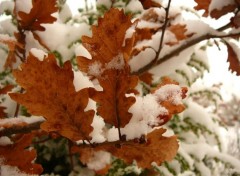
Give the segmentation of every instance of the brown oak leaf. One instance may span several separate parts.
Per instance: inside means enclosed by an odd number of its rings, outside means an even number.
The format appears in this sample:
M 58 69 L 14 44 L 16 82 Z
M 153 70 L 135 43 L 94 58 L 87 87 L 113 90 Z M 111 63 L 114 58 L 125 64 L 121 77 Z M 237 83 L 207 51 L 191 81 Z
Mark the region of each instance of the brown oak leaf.
M 25 92 L 21 94 L 19 93 L 11 93 L 10 96 L 13 100 L 26 107 L 29 113 L 33 115 L 42 116 L 47 120 L 41 124 L 41 129 L 42 129 L 48 132 L 55 132 L 73 141 L 90 139 L 89 134 L 92 130 L 91 124 L 93 120 L 94 112 L 93 110 L 85 111 L 87 105 L 89 100 L 88 91 L 86 88 L 76 92 L 73 83 L 73 73 L 70 61 L 66 62 L 62 68 L 57 65 L 56 60 L 53 54 L 48 55 L 43 61 L 38 60 L 36 57 L 30 54 L 25 63 L 22 64 L 20 69 L 13 71 L 13 74 L 18 84 L 24 88 Z
M 10 39 L 4 39 L 0 38 L 0 43 L 2 43 L 6 45 L 8 45 L 8 55 L 4 65 L 5 70 L 7 68 L 12 68 L 14 63 L 16 62 L 16 58 L 15 53 L 16 48 L 23 48 L 23 45 L 20 43 L 14 40 Z
M 168 111 L 168 114 L 166 115 L 162 115 L 157 118 L 160 118 L 162 121 L 163 122 L 158 125 L 162 125 L 168 122 L 171 118 L 173 114 L 181 113 L 185 108 L 186 107 L 182 104 L 178 104 L 176 105 L 172 103 L 171 96 L 170 99 L 166 99 L 166 100 L 160 102 L 161 106 L 165 107 Z M 160 88 L 165 85 L 172 85 L 170 84 L 180 85 L 177 82 L 172 80 L 168 77 L 164 77 L 163 76 L 162 81 L 152 92 L 154 92 Z M 181 98 L 184 99 L 186 97 L 187 89 L 186 87 L 181 87 Z
M 144 9 L 148 9 L 154 7 L 162 7 L 161 4 L 160 4 L 157 2 L 153 0 L 140 0 L 140 2 L 142 5 Z
M 5 94 L 6 94 L 13 89 L 14 86 L 12 85 L 6 85 L 6 86 L 0 89 L 0 95 Z M 6 107 L 0 106 L 0 119 L 7 117 L 6 116 L 7 114 L 3 111 L 7 108 Z
M 197 10 L 205 10 L 204 14 L 202 15 L 205 16 L 205 17 L 210 15 L 213 18 L 217 19 L 224 15 L 225 15 L 230 12 L 232 12 L 236 9 L 238 5 L 236 1 L 229 2 L 231 3 L 227 5 L 222 7 L 221 9 L 213 9 L 210 11 L 209 12 L 209 8 L 211 4 L 211 0 L 195 0 L 195 1 L 197 4 L 197 6 L 193 7 Z
M 238 57 L 236 53 L 230 44 L 226 44 L 228 51 L 228 57 L 227 61 L 229 62 L 229 68 L 232 72 L 236 72 L 237 75 L 240 75 L 240 62 Z
M 126 97 L 126 93 L 132 93 L 134 88 L 137 84 L 138 80 L 138 76 L 131 76 L 128 64 L 127 62 L 132 51 L 133 41 L 127 42 L 123 45 L 127 29 L 132 25 L 130 16 L 125 15 L 124 12 L 113 8 L 104 15 L 104 18 L 100 18 L 98 21 L 98 26 L 93 26 L 92 29 L 93 33 L 92 37 L 83 36 L 82 39 L 83 44 L 90 53 L 92 57 L 91 60 L 84 57 L 77 57 L 79 69 L 91 76 L 93 76 L 97 78 L 104 91 L 97 91 L 93 89 L 89 89 L 90 97 L 98 103 L 97 111 L 104 119 L 108 123 L 120 127 L 124 127 L 129 121 L 132 115 L 127 111 L 135 101 L 135 97 Z
M 76 152 L 80 153 L 80 161 L 82 157 L 83 159 L 84 157 L 84 162 L 88 162 L 85 160 L 90 156 L 92 155 L 88 154 L 94 151 L 92 150 L 99 151 L 101 150 L 110 152 L 113 155 L 117 157 L 122 159 L 129 164 L 132 164 L 135 160 L 140 168 L 151 168 L 152 166 L 151 164 L 154 162 L 159 165 L 164 162 L 167 161 L 171 161 L 175 156 L 177 152 L 179 146 L 177 140 L 177 136 L 165 137 L 163 135 L 166 131 L 166 129 L 160 128 L 161 129 L 156 129 L 147 135 L 147 141 L 142 143 L 139 143 L 133 140 L 124 142 L 117 144 L 112 144 L 110 143 L 97 146 L 96 146 L 92 149 L 89 148 L 73 147 L 72 150 L 75 154 Z M 87 154 L 86 158 L 84 155 Z
M 31 134 L 25 134 L 18 140 L 13 144 L 8 145 L 4 146 L 0 146 L 0 158 L 3 159 L 1 164 L 7 165 L 14 166 L 18 167 L 20 171 L 21 171 L 28 174 L 41 174 L 43 170 L 42 166 L 38 164 L 33 163 L 36 157 L 36 152 L 34 149 L 30 149 L 28 148 L 32 142 L 33 135 Z
M 136 76 L 130 76 L 130 74 L 126 71 L 125 70 L 117 72 L 112 70 L 107 70 L 109 71 L 106 71 L 107 76 L 103 79 L 99 79 L 100 85 L 102 86 L 103 90 L 104 91 L 97 91 L 94 89 L 90 89 L 89 91 L 90 97 L 98 103 L 97 112 L 98 110 L 99 115 L 101 115 L 107 123 L 117 126 L 123 127 L 129 122 L 132 116 L 132 114 L 128 112 L 128 110 L 135 102 L 135 98 L 133 97 L 126 97 L 127 92 L 128 93 L 132 93 L 138 82 L 138 77 Z
M 186 25 L 176 24 L 177 25 L 172 25 L 167 29 L 170 31 L 175 35 L 177 41 L 169 42 L 166 44 L 170 45 L 174 45 L 179 43 L 179 41 L 183 40 L 189 37 L 187 36 L 189 35 L 184 34 L 187 32 Z
M 20 18 L 19 23 L 22 29 L 26 30 L 35 31 L 44 31 L 45 29 L 42 25 L 42 24 L 49 23 L 53 23 L 56 19 L 55 17 L 51 16 L 55 11 L 56 13 L 58 9 L 57 5 L 56 0 L 33 0 L 32 3 L 32 7 L 29 13 L 26 13 L 21 11 L 17 14 Z
M 123 56 L 124 60 L 128 60 L 131 52 L 132 42 L 128 42 L 129 46 L 128 45 L 122 46 L 124 41 L 126 32 L 128 28 L 132 25 L 131 21 L 131 17 L 124 14 L 123 10 L 119 11 L 118 9 L 112 8 L 106 13 L 105 13 L 104 17 L 98 20 L 98 26 L 92 26 L 92 37 L 84 36 L 82 38 L 82 42 L 83 46 L 87 49 L 92 56 L 91 60 L 87 58 L 80 56 L 76 59 L 78 60 L 79 69 L 91 75 L 89 72 L 89 67 L 95 64 L 99 64 L 105 67 L 105 64 L 109 63 L 115 58 L 119 56 Z
M 194 0 L 197 4 L 197 6 L 193 7 L 197 10 L 205 10 L 204 14 L 202 15 L 204 16 L 208 16 L 209 12 L 209 7 L 211 3 L 211 0 Z

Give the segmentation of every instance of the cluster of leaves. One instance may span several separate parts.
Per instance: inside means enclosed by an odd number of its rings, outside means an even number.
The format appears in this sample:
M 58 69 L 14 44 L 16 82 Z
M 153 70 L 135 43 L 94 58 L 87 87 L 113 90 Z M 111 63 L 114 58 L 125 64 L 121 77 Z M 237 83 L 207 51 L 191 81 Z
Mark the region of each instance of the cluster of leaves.
M 20 105 L 25 107 L 30 115 L 43 116 L 45 120 L 37 123 L 37 127 L 26 123 L 9 123 L 4 112 L 4 107 L 0 106 L 1 127 L 14 130 L 12 134 L 2 131 L 1 137 L 9 136 L 11 142 L 4 146 L 0 146 L 0 164 L 5 165 L 15 166 L 24 173 L 33 174 L 40 174 L 44 171 L 40 165 L 32 163 L 36 156 L 36 150 L 29 148 L 33 138 L 45 136 L 59 139 L 63 138 L 68 140 L 70 155 L 79 154 L 81 163 L 86 164 L 90 161 L 96 152 L 106 151 L 119 158 L 123 159 L 127 164 L 132 164 L 135 160 L 139 167 L 146 169 L 152 169 L 153 162 L 159 165 L 174 158 L 178 149 L 177 136 L 166 137 L 162 135 L 167 131 L 161 127 L 170 120 L 173 114 L 181 113 L 184 109 L 184 105 L 174 103 L 171 91 L 166 98 L 157 100 L 160 106 L 166 109 L 167 113 L 157 115 L 158 123 L 148 125 L 153 130 L 147 134 L 142 134 L 140 138 L 128 139 L 128 135 L 122 134 L 122 129 L 133 119 L 133 113 L 128 111 L 142 95 L 136 88 L 139 83 L 147 85 L 149 95 L 155 96 L 159 90 L 170 85 L 179 87 L 181 99 L 186 97 L 187 88 L 178 86 L 178 83 L 166 78 L 152 88 L 153 82 L 153 75 L 147 71 L 178 54 L 183 50 L 205 39 L 215 38 L 236 37 L 240 33 L 233 33 L 217 35 L 209 34 L 195 38 L 195 33 L 189 33 L 186 24 L 174 24 L 174 20 L 180 15 L 174 14 L 169 15 L 171 0 L 165 8 L 162 4 L 151 0 L 140 1 L 145 11 L 139 19 L 132 23 L 132 15 L 126 15 L 123 10 L 112 8 L 107 11 L 102 18 L 98 18 L 97 25 L 92 25 L 92 37 L 84 36 L 81 39 L 82 44 L 91 55 L 91 59 L 81 56 L 76 57 L 78 69 L 91 80 L 98 83 L 102 90 L 87 87 L 77 91 L 73 83 L 74 77 L 73 68 L 70 61 L 65 62 L 62 66 L 58 66 L 56 57 L 39 35 L 38 31 L 45 31 L 43 24 L 56 22 L 56 18 L 52 16 L 58 9 L 56 0 L 36 0 L 32 2 L 32 7 L 28 13 L 20 11 L 16 5 L 13 14 L 17 24 L 17 31 L 12 38 L 0 38 L 1 43 L 8 45 L 9 50 L 8 57 L 5 64 L 5 68 L 11 68 L 17 84 L 22 89 L 17 93 L 9 93 L 10 97 L 17 103 L 16 116 Z M 106 141 L 99 143 L 92 142 L 93 120 L 97 115 L 104 119 L 106 131 L 114 126 L 118 131 L 118 140 L 112 142 Z M 218 9 L 209 10 L 211 2 L 197 1 L 196 10 L 205 9 L 205 14 L 217 19 L 229 12 L 234 12 L 235 16 L 231 19 L 231 25 L 238 27 L 238 12 L 234 11 L 239 7 L 238 1 Z M 26 53 L 26 32 L 31 32 L 34 38 L 49 53 L 41 60 L 32 53 Z M 136 70 L 132 70 L 131 63 L 133 59 L 148 49 L 152 49 L 155 53 L 155 57 L 151 59 L 149 63 Z M 229 55 L 230 69 L 239 73 L 237 54 L 231 44 L 227 44 Z M 160 32 L 159 46 L 155 47 L 144 45 L 136 46 L 143 41 L 147 41 Z M 161 57 L 160 56 L 163 46 L 179 46 L 169 54 Z M 141 28 L 136 24 L 140 21 L 157 23 L 154 27 Z M 12 84 L 0 89 L 0 94 L 5 94 L 13 89 Z M 168 32 L 174 36 L 176 40 L 164 41 L 164 35 Z M 96 109 L 87 109 L 90 100 L 96 101 Z M 125 38 L 127 32 L 131 27 L 135 31 L 130 38 Z M 18 69 L 13 69 L 13 65 L 17 59 L 22 62 Z M 164 17 L 160 16 L 156 9 L 164 10 Z M 22 135 L 14 135 L 19 131 L 27 133 Z M 196 62 L 200 68 L 205 63 Z M 181 41 L 188 41 L 185 45 L 181 45 Z M 27 125 L 31 129 L 25 130 Z M 220 32 L 225 29 L 218 29 Z

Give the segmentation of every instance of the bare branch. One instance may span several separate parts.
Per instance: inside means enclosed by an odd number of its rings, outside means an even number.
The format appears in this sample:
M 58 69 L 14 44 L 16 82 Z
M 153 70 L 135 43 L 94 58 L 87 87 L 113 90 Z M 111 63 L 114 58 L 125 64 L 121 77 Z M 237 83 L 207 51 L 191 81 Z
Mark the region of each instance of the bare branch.
M 169 53 L 164 56 L 156 61 L 157 62 L 151 62 L 145 66 L 139 69 L 140 70 L 131 73 L 134 75 L 140 75 L 148 71 L 156 66 L 157 66 L 166 61 L 170 59 L 175 56 L 179 55 L 181 52 L 190 47 L 202 41 L 215 38 L 225 38 L 229 37 L 240 36 L 240 32 L 236 33 L 233 33 L 221 35 L 216 35 L 210 34 L 208 33 L 198 37 L 185 42 L 177 48 L 173 50 Z M 216 30 L 222 29 L 225 29 L 225 27 L 222 27 Z
M 34 130 L 39 130 L 40 128 L 41 123 L 45 122 L 43 118 L 39 118 L 31 122 L 29 122 L 25 119 L 31 119 L 31 117 L 27 118 L 26 116 L 25 118 L 21 117 L 22 118 L 16 118 L 0 119 L 0 136 L 8 136 L 13 134 L 24 133 L 28 133 Z

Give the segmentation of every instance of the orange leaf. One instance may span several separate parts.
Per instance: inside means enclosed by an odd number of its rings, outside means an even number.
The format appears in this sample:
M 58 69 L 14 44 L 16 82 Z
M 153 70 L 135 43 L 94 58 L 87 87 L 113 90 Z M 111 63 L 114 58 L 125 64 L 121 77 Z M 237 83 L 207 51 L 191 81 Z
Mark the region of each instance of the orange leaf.
M 230 44 L 225 44 L 227 45 L 228 53 L 228 57 L 227 61 L 228 61 L 230 65 L 229 64 L 229 68 L 232 72 L 236 72 L 237 75 L 240 75 L 240 62 L 237 55 L 234 50 Z
M 4 65 L 4 68 L 12 68 L 13 65 L 16 61 L 15 51 L 16 49 L 14 48 L 23 48 L 23 45 L 16 41 L 11 39 L 4 39 L 0 38 L 0 42 L 6 45 L 8 45 L 8 50 L 9 48 L 8 55 L 6 61 Z
M 126 93 L 131 93 L 136 86 L 138 82 L 138 78 L 135 76 L 130 76 L 128 72 L 124 71 L 117 72 L 111 70 L 107 71 L 107 77 L 104 78 L 106 79 L 99 79 L 99 80 L 101 87 L 102 85 L 103 91 L 97 91 L 94 89 L 90 89 L 90 97 L 94 99 L 98 104 L 97 112 L 104 118 L 105 122 L 106 122 L 113 125 L 123 127 L 128 123 L 132 116 L 132 114 L 128 112 L 128 110 L 135 102 L 135 98 L 133 97 L 126 97 Z
M 205 10 L 204 14 L 202 15 L 205 16 L 205 17 L 210 15 L 213 18 L 217 19 L 224 15 L 225 15 L 230 12 L 234 12 L 235 8 L 236 9 L 238 5 L 234 0 L 232 3 L 222 7 L 221 9 L 213 9 L 210 11 L 209 12 L 209 8 L 211 4 L 211 0 L 195 0 L 195 1 L 197 4 L 197 6 L 193 7 L 197 10 Z
M 6 94 L 13 89 L 14 86 L 12 85 L 6 85 L 6 86 L 0 89 L 0 96 L 2 94 Z M 5 107 L 0 106 L 0 119 L 1 119 L 6 117 L 7 114 L 3 111 L 7 108 Z
M 141 3 L 144 9 L 148 9 L 154 7 L 161 7 L 161 4 L 160 4 L 153 0 L 140 0 Z
M 162 125 L 164 124 L 170 120 L 173 114 L 181 113 L 185 108 L 186 107 L 182 104 L 180 104 L 175 105 L 172 101 L 170 96 L 169 98 L 165 100 L 160 102 L 161 106 L 165 107 L 168 111 L 168 115 L 159 116 L 160 119 L 164 121 L 160 124 L 158 125 Z M 178 83 L 174 81 L 167 77 L 163 77 L 162 80 L 162 81 L 153 92 L 157 90 L 162 87 L 162 86 L 167 85 L 173 84 L 178 85 Z M 181 93 L 182 99 L 186 97 L 187 89 L 186 87 L 182 87 L 181 89 Z
M 139 79 L 149 85 L 151 85 L 153 80 L 153 74 L 149 73 L 150 72 L 146 72 L 140 76 Z
M 43 61 L 39 61 L 37 58 L 30 54 L 26 62 L 21 65 L 21 69 L 12 71 L 17 83 L 27 91 L 23 94 L 15 93 L 11 93 L 10 96 L 12 99 L 25 106 L 32 115 L 43 116 L 46 120 L 41 126 L 42 129 L 48 132 L 55 132 L 73 141 L 89 139 L 89 134 L 92 130 L 91 124 L 93 120 L 94 112 L 93 110 L 85 111 L 89 98 L 87 89 L 83 89 L 77 92 L 75 90 L 73 83 L 73 73 L 70 61 L 66 62 L 62 68 L 57 65 L 54 55 L 48 55 Z
M 123 10 L 119 11 L 118 9 L 111 8 L 106 14 L 105 12 L 104 18 L 100 18 L 98 21 L 98 26 L 92 26 L 92 37 L 83 36 L 82 39 L 83 46 L 87 49 L 92 56 L 93 59 L 90 60 L 86 58 L 81 56 L 77 58 L 79 67 L 79 69 L 91 75 L 89 72 L 89 66 L 94 65 L 92 64 L 97 63 L 103 66 L 108 63 L 118 56 L 123 56 L 124 60 L 128 60 L 131 51 L 128 46 L 122 47 L 125 38 L 125 34 L 128 28 L 132 25 L 131 21 L 131 17 L 124 14 Z M 131 42 L 128 43 L 132 44 Z
M 40 24 L 48 23 L 52 23 L 57 19 L 54 17 L 50 15 L 58 10 L 56 0 L 33 0 L 32 3 L 32 8 L 29 13 L 21 12 L 23 11 L 18 12 L 18 15 L 20 18 L 19 22 L 22 29 L 27 30 L 36 31 L 34 30 L 43 31 L 46 29 Z
M 220 9 L 214 9 L 210 12 L 210 16 L 216 19 L 220 18 L 222 16 L 228 14 L 226 13 L 235 12 L 233 11 L 237 8 L 237 4 L 230 4 L 223 7 L 223 8 L 219 10 Z
M 74 147 L 72 151 L 75 152 L 79 152 L 81 157 L 80 158 L 84 158 L 86 162 L 86 159 L 90 156 L 89 153 L 93 151 L 93 150 L 97 151 L 104 150 L 102 151 L 107 151 L 111 153 L 115 156 L 122 159 L 129 164 L 132 164 L 134 160 L 136 161 L 139 167 L 146 168 L 151 168 L 152 166 L 151 167 L 152 162 L 156 162 L 159 166 L 160 164 L 166 161 L 171 161 L 176 155 L 178 148 L 177 136 L 165 137 L 161 135 L 166 132 L 166 129 L 160 128 L 162 129 L 156 129 L 147 135 L 147 141 L 145 142 L 139 143 L 133 140 L 120 143 L 116 146 L 116 144 L 108 144 L 96 146 L 95 148 L 91 149 L 88 148 Z M 82 156 L 86 153 L 86 157 Z
M 126 93 L 131 93 L 137 84 L 138 80 L 137 76 L 131 76 L 127 62 L 132 51 L 133 41 L 127 42 L 125 46 L 123 46 L 126 30 L 132 25 L 130 16 L 124 15 L 124 12 L 117 9 L 112 9 L 103 16 L 105 17 L 98 20 L 98 26 L 93 26 L 92 28 L 93 34 L 91 38 L 83 35 L 82 40 L 83 44 L 92 56 L 91 60 L 84 57 L 78 57 L 78 65 L 81 70 L 89 75 L 97 78 L 104 91 L 97 91 L 93 89 L 90 89 L 90 97 L 98 103 L 98 112 L 104 119 L 108 123 L 120 127 L 124 127 L 129 121 L 132 115 L 128 111 L 131 105 L 135 102 L 135 98 L 131 97 L 126 97 Z
M 169 30 L 173 33 L 174 33 L 175 36 L 177 40 L 177 42 L 172 42 L 166 43 L 170 45 L 178 44 L 178 42 L 187 38 L 189 37 L 185 34 L 187 30 L 186 27 L 186 25 L 176 24 L 177 25 L 172 25 L 167 29 Z
M 197 6 L 193 7 L 197 10 L 205 10 L 204 14 L 202 15 L 204 16 L 208 16 L 209 12 L 209 7 L 211 3 L 211 0 L 194 0 L 197 4 Z
M 25 134 L 18 140 L 13 144 L 4 146 L 0 146 L 0 158 L 3 158 L 3 164 L 13 166 L 17 166 L 21 171 L 26 173 L 29 174 L 41 174 L 43 170 L 41 166 L 41 165 L 32 163 L 36 157 L 36 151 L 33 149 L 27 149 L 27 147 L 31 144 L 33 136 L 32 134 Z
M 7 108 L 6 107 L 0 106 L 0 119 L 1 119 L 5 118 L 7 114 L 3 111 Z

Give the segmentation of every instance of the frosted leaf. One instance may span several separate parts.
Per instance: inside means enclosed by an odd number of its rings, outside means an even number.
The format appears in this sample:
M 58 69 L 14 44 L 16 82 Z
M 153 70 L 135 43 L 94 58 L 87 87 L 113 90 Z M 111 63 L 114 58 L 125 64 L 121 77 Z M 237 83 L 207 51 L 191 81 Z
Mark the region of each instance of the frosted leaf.
M 182 103 L 182 91 L 180 86 L 173 84 L 168 84 L 163 86 L 155 92 L 155 94 L 160 102 L 163 101 L 167 100 L 172 102 L 174 105 L 178 105 Z
M 123 68 L 125 64 L 124 60 L 123 55 L 122 53 L 118 54 L 117 56 L 113 57 L 111 61 L 106 64 L 105 67 L 107 69 L 114 69 L 118 70 L 123 69 Z
M 89 66 L 88 70 L 88 74 L 96 77 L 102 76 L 100 75 L 102 74 L 104 70 L 101 63 L 97 61 L 94 62 L 94 63 Z

